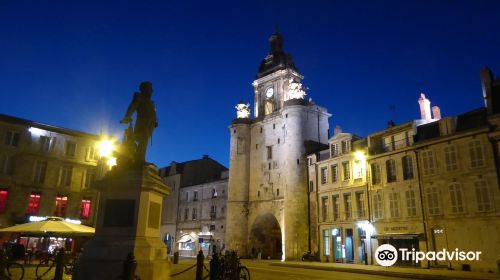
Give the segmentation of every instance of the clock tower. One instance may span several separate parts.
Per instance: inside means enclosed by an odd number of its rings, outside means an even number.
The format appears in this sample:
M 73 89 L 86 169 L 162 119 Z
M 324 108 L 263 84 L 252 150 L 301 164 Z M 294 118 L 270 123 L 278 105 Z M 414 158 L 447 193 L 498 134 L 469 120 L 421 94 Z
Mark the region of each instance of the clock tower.
M 250 105 L 242 101 L 236 106 L 237 116 L 229 127 L 231 135 L 230 148 L 230 173 L 229 177 L 226 234 L 226 249 L 238 251 L 239 255 L 246 256 L 255 255 L 260 251 L 263 258 L 283 259 L 300 259 L 303 253 L 308 251 L 308 219 L 307 210 L 308 190 L 306 156 L 316 148 L 328 143 L 328 119 L 330 115 L 325 109 L 305 99 L 306 90 L 302 85 L 303 76 L 299 72 L 293 61 L 292 56 L 284 51 L 283 37 L 279 33 L 275 33 L 269 38 L 270 50 L 260 64 L 253 86 L 254 93 L 253 118 L 250 117 Z

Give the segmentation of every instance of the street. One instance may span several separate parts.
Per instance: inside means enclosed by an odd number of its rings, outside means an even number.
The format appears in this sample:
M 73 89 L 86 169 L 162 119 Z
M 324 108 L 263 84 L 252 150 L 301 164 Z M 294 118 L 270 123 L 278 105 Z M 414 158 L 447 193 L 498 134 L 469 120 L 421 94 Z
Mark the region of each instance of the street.
M 352 279 L 359 280 L 368 279 L 372 280 L 383 279 L 408 279 L 406 278 L 402 278 L 365 274 L 330 271 L 308 269 L 271 266 L 269 261 L 260 261 L 242 260 L 242 263 L 249 269 L 252 280 L 281 280 L 305 280 L 309 279 L 334 280 L 348 280 Z M 172 274 L 183 270 L 195 264 L 195 260 L 187 259 L 181 259 L 179 264 L 172 265 Z M 174 280 L 195 280 L 195 268 L 190 270 L 177 276 L 170 278 Z M 209 267 L 207 261 L 205 266 Z M 207 275 L 206 271 L 203 275 Z

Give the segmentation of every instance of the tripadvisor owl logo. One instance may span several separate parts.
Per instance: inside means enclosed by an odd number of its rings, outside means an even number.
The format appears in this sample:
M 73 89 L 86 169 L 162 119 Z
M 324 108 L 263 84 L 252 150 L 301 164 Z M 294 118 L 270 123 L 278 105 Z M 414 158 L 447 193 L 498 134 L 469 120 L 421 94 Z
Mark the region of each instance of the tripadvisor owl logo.
M 375 257 L 376 262 L 380 265 L 386 267 L 394 265 L 396 263 L 398 256 L 397 251 L 395 247 L 389 244 L 383 244 L 377 248 L 374 255 Z

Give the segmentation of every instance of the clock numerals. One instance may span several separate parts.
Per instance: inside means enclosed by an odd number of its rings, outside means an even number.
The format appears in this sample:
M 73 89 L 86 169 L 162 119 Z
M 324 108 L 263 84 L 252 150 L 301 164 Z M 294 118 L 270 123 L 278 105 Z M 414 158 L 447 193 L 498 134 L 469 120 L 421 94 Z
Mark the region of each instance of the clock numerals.
M 274 94 L 274 91 L 272 87 L 270 87 L 266 89 L 265 93 L 267 98 L 272 98 Z

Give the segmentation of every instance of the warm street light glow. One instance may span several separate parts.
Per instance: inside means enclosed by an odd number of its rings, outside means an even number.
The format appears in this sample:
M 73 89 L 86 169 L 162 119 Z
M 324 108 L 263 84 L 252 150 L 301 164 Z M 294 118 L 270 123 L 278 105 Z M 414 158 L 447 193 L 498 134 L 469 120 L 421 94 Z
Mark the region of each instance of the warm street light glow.
M 115 142 L 109 139 L 104 139 L 98 143 L 98 147 L 99 155 L 102 157 L 108 157 L 112 156 L 112 154 L 115 148 L 114 143 Z
M 112 167 L 116 165 L 117 163 L 117 158 L 113 157 L 110 157 L 107 161 L 107 165 L 110 167 Z
M 363 161 L 367 160 L 366 159 L 366 157 L 363 151 L 357 151 L 356 150 L 355 155 L 356 160 Z

